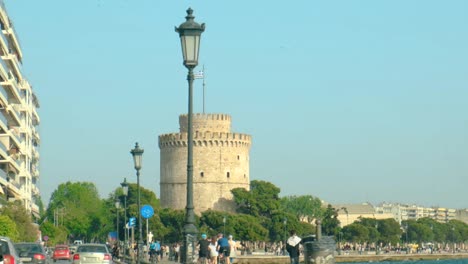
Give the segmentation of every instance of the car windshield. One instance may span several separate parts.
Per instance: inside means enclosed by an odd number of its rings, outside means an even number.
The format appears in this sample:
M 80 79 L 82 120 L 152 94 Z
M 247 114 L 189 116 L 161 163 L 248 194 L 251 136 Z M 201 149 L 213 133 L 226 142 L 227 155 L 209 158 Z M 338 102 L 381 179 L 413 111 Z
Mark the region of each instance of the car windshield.
M 15 244 L 14 246 L 16 250 L 20 253 L 23 253 L 28 252 L 26 253 L 33 252 L 42 252 L 41 248 L 39 245 L 33 244 Z
M 89 245 L 91 246 L 82 246 L 78 247 L 78 248 L 77 252 L 81 252 L 82 253 L 86 252 L 101 253 L 107 253 L 107 251 L 105 247 L 103 246 L 93 246 Z
M 68 250 L 68 248 L 64 247 L 56 247 L 55 251 L 56 250 Z

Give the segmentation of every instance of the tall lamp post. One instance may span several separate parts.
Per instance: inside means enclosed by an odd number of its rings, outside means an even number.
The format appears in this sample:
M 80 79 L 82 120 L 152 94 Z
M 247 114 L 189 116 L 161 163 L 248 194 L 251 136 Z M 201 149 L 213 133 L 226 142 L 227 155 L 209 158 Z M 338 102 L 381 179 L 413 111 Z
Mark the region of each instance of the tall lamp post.
M 120 201 L 117 196 L 115 199 L 116 215 L 116 225 L 117 237 L 116 239 L 117 247 L 121 246 L 119 244 L 119 213 L 120 205 Z
M 142 248 L 143 242 L 142 237 L 143 239 L 142 232 L 142 225 L 140 200 L 140 182 L 139 178 L 140 174 L 140 170 L 142 166 L 142 157 L 144 150 L 139 148 L 138 142 L 137 144 L 136 142 L 135 147 L 135 148 L 130 151 L 133 157 L 134 163 L 134 167 L 136 171 L 137 179 L 138 198 L 137 202 L 138 212 L 137 210 L 138 216 L 138 221 L 139 235 L 137 253 L 137 263 L 140 264 L 142 256 Z
M 193 199 L 193 142 L 192 119 L 193 106 L 192 99 L 193 85 L 194 77 L 193 70 L 198 64 L 199 50 L 201 34 L 205 28 L 205 23 L 201 24 L 201 25 L 194 21 L 193 11 L 190 7 L 187 11 L 186 21 L 174 29 L 179 33 L 181 42 L 183 58 L 183 64 L 188 70 L 187 80 L 189 85 L 188 98 L 188 106 L 187 143 L 188 147 L 187 152 L 187 179 L 186 192 L 187 196 L 186 207 L 186 217 L 183 231 L 184 235 L 184 247 L 182 257 L 183 263 L 189 263 L 189 244 L 187 239 L 190 235 L 195 240 L 198 231 L 195 225 L 195 221 Z
M 284 233 L 284 238 L 283 255 L 286 255 L 286 251 L 287 235 L 287 218 L 285 218 L 283 219 Z
M 127 222 L 126 215 L 126 210 L 127 206 L 126 202 L 128 194 L 128 184 L 126 180 L 126 178 L 124 178 L 124 182 L 121 183 L 121 184 L 123 190 L 124 200 L 124 222 L 126 227 Z M 127 243 L 128 237 L 127 228 L 125 228 L 124 237 L 124 255 L 126 255 Z

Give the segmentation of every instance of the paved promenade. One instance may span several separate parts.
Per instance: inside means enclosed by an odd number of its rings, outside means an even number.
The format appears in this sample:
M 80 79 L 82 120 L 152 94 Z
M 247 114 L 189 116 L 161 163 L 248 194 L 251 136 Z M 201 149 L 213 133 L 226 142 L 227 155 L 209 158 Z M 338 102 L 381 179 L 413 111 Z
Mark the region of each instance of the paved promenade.
M 453 254 L 449 253 L 442 254 L 385 254 L 377 255 L 373 254 L 361 255 L 341 255 L 335 256 L 335 262 L 368 262 L 391 261 L 427 260 L 457 259 L 468 259 L 468 253 L 457 253 Z M 234 263 L 245 264 L 289 264 L 289 257 L 285 256 L 265 255 L 250 255 L 248 256 L 242 256 L 238 257 Z M 168 259 L 164 259 L 157 263 L 164 264 L 173 264 L 178 262 L 166 260 Z M 129 262 L 116 262 L 118 263 L 125 264 Z

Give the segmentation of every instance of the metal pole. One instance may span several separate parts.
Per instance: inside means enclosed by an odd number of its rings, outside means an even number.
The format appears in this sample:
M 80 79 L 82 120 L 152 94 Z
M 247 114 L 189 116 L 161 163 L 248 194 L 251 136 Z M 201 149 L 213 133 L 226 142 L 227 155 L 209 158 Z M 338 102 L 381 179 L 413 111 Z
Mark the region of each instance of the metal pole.
M 126 224 L 127 226 L 126 211 L 126 197 L 124 194 L 124 225 L 125 223 L 124 228 L 124 251 L 123 249 L 124 256 L 126 255 L 127 241 L 128 235 L 127 237 L 127 232 L 128 230 Z
M 143 238 L 142 233 L 142 222 L 140 210 L 141 209 L 140 204 L 140 182 L 139 178 L 140 174 L 139 170 L 137 170 L 137 179 L 138 197 L 138 202 L 137 207 L 138 205 L 138 211 L 139 229 L 139 235 L 137 251 L 137 263 L 139 264 L 141 263 L 142 251 L 143 240 L 141 239 Z
M 116 214 L 117 218 L 116 222 L 117 226 L 117 239 L 116 237 L 117 247 L 121 246 L 120 245 L 119 240 L 119 215 L 118 211 L 119 213 L 119 208 L 116 208 Z
M 193 102 L 193 79 L 194 81 L 193 67 L 188 67 L 189 70 L 187 78 L 189 86 L 188 111 L 188 122 L 187 131 L 188 135 L 187 141 L 188 139 L 187 172 L 187 186 L 186 219 L 184 229 L 184 252 L 183 259 L 184 263 L 189 263 L 189 244 L 187 240 L 188 237 L 196 238 L 198 231 L 195 225 L 195 221 L 193 199 L 193 133 L 192 128 Z
M 146 218 L 146 242 L 147 248 L 149 248 L 149 244 L 150 242 L 148 238 L 149 231 L 148 224 L 148 218 Z

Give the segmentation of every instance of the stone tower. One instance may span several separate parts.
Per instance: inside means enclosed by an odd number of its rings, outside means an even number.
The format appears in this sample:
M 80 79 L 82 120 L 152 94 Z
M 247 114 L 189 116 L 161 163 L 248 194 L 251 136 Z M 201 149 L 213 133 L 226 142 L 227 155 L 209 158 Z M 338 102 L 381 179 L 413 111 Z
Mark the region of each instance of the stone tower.
M 231 211 L 235 209 L 230 190 L 241 187 L 249 190 L 249 154 L 251 143 L 251 135 L 231 133 L 231 116 L 224 114 L 194 114 L 192 119 L 193 125 L 193 191 L 194 210 L 198 214 L 209 209 L 221 211 Z M 162 208 L 184 209 L 186 205 L 187 159 L 187 115 L 179 115 L 180 133 L 163 134 L 159 136 L 160 160 L 160 195 Z

